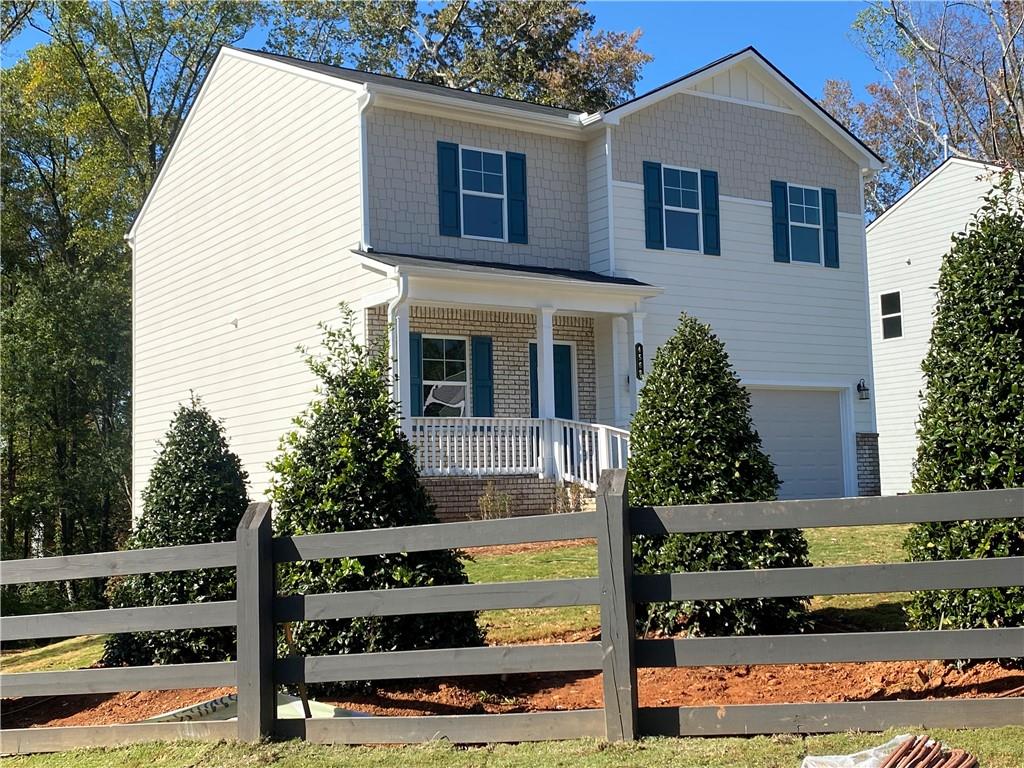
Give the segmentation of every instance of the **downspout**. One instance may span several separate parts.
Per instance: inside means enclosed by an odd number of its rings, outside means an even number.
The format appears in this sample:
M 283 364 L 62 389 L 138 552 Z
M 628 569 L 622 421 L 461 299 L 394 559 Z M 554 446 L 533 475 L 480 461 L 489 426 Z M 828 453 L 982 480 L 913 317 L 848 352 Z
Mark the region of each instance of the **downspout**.
M 362 90 L 357 97 L 357 104 L 359 120 L 360 170 L 361 216 L 360 248 L 365 251 L 372 251 L 372 246 L 369 241 L 370 226 L 369 215 L 369 177 L 366 120 L 366 112 L 373 102 L 374 96 L 365 83 Z

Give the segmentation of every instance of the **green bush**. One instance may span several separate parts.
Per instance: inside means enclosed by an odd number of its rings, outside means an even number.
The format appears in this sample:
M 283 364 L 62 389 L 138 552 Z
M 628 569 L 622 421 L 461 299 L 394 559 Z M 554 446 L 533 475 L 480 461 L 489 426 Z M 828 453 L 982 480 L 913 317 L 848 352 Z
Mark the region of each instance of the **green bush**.
M 925 380 L 913 490 L 919 493 L 1009 488 L 1024 486 L 1024 214 L 1019 193 L 1012 190 L 1012 174 L 1005 175 L 963 233 L 957 233 L 940 269 L 937 303 L 929 350 L 922 364 Z M 1003 520 L 939 523 L 914 526 L 903 544 L 911 560 L 921 560 L 1024 556 L 1024 518 Z M 925 629 L 1012 626 L 1024 625 L 1024 588 L 930 591 L 915 594 L 908 612 L 912 626 Z
M 354 341 L 351 312 L 344 308 L 345 323 L 341 330 L 323 327 L 323 353 L 306 357 L 308 365 L 321 381 L 318 397 L 296 421 L 298 429 L 283 437 L 281 454 L 270 466 L 276 476 L 271 491 L 277 535 L 294 535 L 437 523 L 434 505 L 419 481 L 413 448 L 399 428 L 397 409 L 390 393 L 386 344 L 370 353 Z M 359 618 L 293 624 L 294 647 L 282 646 L 282 653 L 325 655 L 479 645 L 483 641 L 473 611 L 449 614 Z M 468 583 L 462 564 L 456 551 L 442 550 L 294 563 L 278 568 L 279 592 L 307 594 Z M 325 687 L 328 692 L 341 686 Z
M 761 450 L 761 440 L 751 424 L 749 395 L 733 372 L 723 345 L 708 326 L 683 314 L 675 334 L 658 349 L 631 427 L 631 447 L 628 465 L 630 503 L 642 505 L 671 505 L 774 500 L 779 481 L 769 457 Z M 807 544 L 800 530 L 781 530 L 668 535 L 656 537 L 637 537 L 634 543 L 634 564 L 639 573 L 659 573 L 809 566 Z M 805 602 L 803 598 L 754 599 L 655 604 L 638 611 L 638 623 L 642 629 L 709 635 L 793 632 L 803 626 Z
M 195 396 L 189 405 L 178 407 L 143 494 L 143 512 L 129 543 L 129 549 L 155 548 L 233 540 L 237 526 L 248 504 L 246 489 L 247 473 L 243 470 L 239 458 L 229 449 L 221 426 Z M 105 645 L 104 662 L 109 665 L 136 665 L 216 661 L 233 658 L 235 651 L 235 632 L 233 628 L 196 629 L 111 635 Z M 148 606 L 233 600 L 235 596 L 235 575 L 232 567 L 203 570 L 144 574 L 112 580 L 107 588 L 112 607 Z

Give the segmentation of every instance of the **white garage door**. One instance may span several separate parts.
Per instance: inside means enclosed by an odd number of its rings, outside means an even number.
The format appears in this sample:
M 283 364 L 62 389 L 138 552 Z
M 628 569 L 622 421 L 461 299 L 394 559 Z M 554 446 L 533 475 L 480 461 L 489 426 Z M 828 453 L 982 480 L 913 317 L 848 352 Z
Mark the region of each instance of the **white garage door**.
M 834 391 L 777 389 L 751 389 L 752 419 L 762 439 L 764 449 L 771 457 L 782 483 L 778 496 L 783 499 L 838 498 L 844 495 L 842 436 L 839 393 Z

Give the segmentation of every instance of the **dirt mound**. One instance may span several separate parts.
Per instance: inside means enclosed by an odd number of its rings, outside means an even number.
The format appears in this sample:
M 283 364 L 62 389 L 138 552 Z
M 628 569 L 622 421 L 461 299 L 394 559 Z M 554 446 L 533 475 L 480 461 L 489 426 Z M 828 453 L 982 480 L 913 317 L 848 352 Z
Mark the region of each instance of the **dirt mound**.
M 975 698 L 1020 695 L 1024 688 L 1024 671 L 1005 668 L 992 661 L 961 670 L 936 662 L 879 662 L 871 663 L 744 666 L 640 670 L 637 680 L 641 707 L 803 702 L 827 702 L 936 698 Z M 330 701 L 336 705 L 377 715 L 393 716 L 494 713 L 597 708 L 602 706 L 601 674 L 565 673 L 465 678 L 384 684 L 371 693 L 356 693 Z M 220 688 L 7 700 L 2 709 L 3 728 L 55 725 L 84 725 L 132 722 L 229 693 L 232 689 Z

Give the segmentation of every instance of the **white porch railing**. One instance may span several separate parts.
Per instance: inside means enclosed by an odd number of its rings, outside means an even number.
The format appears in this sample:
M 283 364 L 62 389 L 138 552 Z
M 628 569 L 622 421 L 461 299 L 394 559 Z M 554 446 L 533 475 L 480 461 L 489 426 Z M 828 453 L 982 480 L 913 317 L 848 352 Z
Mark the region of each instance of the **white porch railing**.
M 544 474 L 545 420 L 529 418 L 499 418 L 419 417 L 412 420 L 412 443 L 416 447 L 421 475 L 428 476 L 461 475 Z
M 421 476 L 465 475 L 476 476 L 530 474 L 557 479 L 566 482 L 577 482 L 592 490 L 596 489 L 600 473 L 606 469 L 625 468 L 629 453 L 629 431 L 609 426 L 561 419 L 510 418 L 452 418 L 418 417 L 412 419 L 412 443 L 416 447 Z

